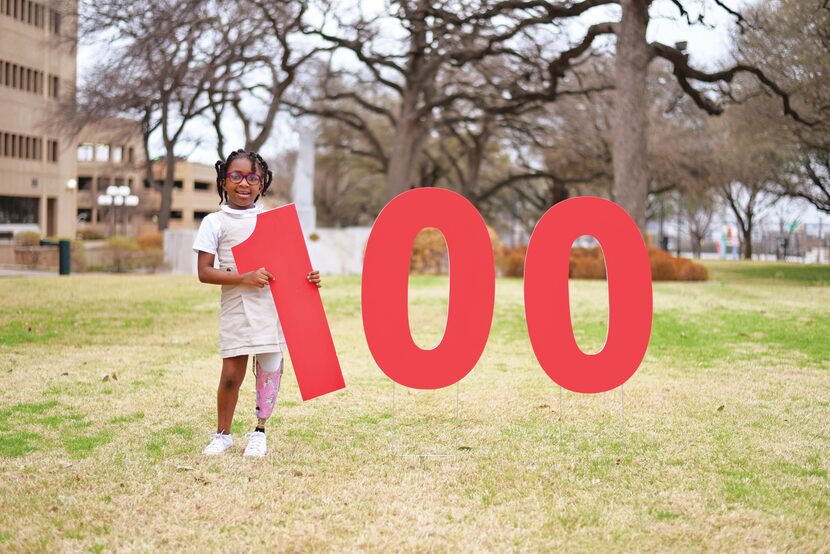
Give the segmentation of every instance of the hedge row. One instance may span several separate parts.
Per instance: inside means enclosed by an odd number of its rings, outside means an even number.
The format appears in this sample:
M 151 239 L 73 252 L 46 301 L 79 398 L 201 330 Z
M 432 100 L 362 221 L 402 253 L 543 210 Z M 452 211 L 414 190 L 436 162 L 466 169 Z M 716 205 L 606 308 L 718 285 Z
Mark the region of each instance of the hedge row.
M 411 261 L 411 269 L 412 273 L 431 274 L 446 274 L 448 270 L 448 260 L 446 246 L 443 235 L 437 229 L 429 228 L 421 231 L 416 237 L 413 247 Z M 708 273 L 705 267 L 686 258 L 676 258 L 664 251 L 650 246 L 648 249 L 653 281 L 708 281 Z M 577 279 L 606 279 L 604 256 L 600 247 L 588 248 L 579 247 L 571 250 L 569 269 L 569 277 Z M 523 274 L 527 245 L 507 247 L 501 244 L 495 231 L 488 227 L 499 275 L 521 277 Z
M 705 266 L 686 258 L 677 258 L 659 248 L 649 247 L 648 251 L 653 281 L 708 281 L 708 272 Z M 571 249 L 569 269 L 569 277 L 577 279 L 606 279 L 604 256 L 600 247 L 588 248 L 580 248 Z M 513 248 L 503 248 L 501 252 L 497 253 L 496 261 L 501 273 L 506 276 L 522 276 L 527 246 L 518 246 Z

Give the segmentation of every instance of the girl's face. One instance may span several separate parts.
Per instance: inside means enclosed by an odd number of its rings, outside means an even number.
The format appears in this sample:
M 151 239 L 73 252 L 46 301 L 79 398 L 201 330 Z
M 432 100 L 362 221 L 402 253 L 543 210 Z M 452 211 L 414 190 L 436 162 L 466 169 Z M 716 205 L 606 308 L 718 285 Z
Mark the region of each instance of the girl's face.
M 235 158 L 226 168 L 224 183 L 223 187 L 227 194 L 229 207 L 236 209 L 246 209 L 254 206 L 254 199 L 261 193 L 263 186 L 261 173 L 257 170 L 255 162 L 247 158 Z M 248 177 L 249 174 L 258 176 L 258 179 L 252 177 Z M 249 180 L 257 182 L 253 186 Z M 233 177 L 237 178 L 240 182 L 235 182 Z

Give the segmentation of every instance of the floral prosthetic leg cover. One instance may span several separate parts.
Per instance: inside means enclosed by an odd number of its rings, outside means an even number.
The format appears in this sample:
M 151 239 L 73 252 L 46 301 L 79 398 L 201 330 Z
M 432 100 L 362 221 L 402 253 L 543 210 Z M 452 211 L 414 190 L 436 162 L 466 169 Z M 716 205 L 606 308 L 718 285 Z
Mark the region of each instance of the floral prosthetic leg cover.
M 277 353 L 270 354 L 260 354 L 256 356 L 255 366 L 256 384 L 256 417 L 260 419 L 266 419 L 270 418 L 275 407 L 283 373 L 283 362 L 281 354 Z

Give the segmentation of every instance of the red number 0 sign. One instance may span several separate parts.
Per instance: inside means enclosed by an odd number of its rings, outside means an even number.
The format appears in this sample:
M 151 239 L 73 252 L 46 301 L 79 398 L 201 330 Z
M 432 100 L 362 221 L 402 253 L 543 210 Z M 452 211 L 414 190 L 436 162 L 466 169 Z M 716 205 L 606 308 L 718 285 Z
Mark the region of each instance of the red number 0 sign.
M 493 254 L 485 224 L 476 209 L 463 197 L 445 189 L 425 188 L 402 192 L 383 209 L 372 229 L 365 253 L 362 287 L 362 316 L 368 345 L 377 364 L 391 379 L 410 388 L 433 389 L 451 385 L 463 378 L 476 364 L 485 346 L 493 317 L 495 277 Z M 618 205 L 600 198 L 580 197 L 561 202 L 546 212 L 531 236 L 525 267 L 525 307 L 529 334 L 535 355 L 549 377 L 568 390 L 586 393 L 604 392 L 623 384 L 636 371 L 647 349 L 652 323 L 652 296 L 650 267 L 646 248 L 635 222 Z M 270 285 L 304 401 L 345 387 L 318 289 L 304 279 L 311 266 L 294 205 L 290 205 L 260 214 L 253 235 L 232 250 L 240 272 L 265 267 L 277 277 Z M 432 350 L 421 350 L 412 340 L 409 327 L 407 290 L 411 250 L 416 234 L 425 227 L 437 227 L 446 239 L 450 264 L 450 295 L 446 331 L 440 344 Z M 584 355 L 574 340 L 569 308 L 568 273 L 570 249 L 576 237 L 592 234 L 599 242 L 605 255 L 609 298 L 608 334 L 603 349 L 596 354 Z

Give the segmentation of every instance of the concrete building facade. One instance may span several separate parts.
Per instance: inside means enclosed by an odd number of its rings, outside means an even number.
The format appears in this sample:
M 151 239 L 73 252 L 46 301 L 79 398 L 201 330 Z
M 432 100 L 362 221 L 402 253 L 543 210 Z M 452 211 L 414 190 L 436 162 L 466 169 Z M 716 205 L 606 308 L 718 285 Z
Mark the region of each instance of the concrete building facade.
M 115 235 L 136 236 L 157 230 L 158 213 L 161 203 L 161 190 L 166 164 L 162 161 L 153 162 L 153 182 L 146 181 L 146 164 L 139 123 L 128 119 L 110 118 L 85 127 L 77 138 L 77 203 L 76 214 L 78 233 L 87 238 L 103 238 Z M 170 225 L 171 229 L 195 229 L 206 215 L 218 209 L 219 201 L 215 182 L 216 178 L 215 169 L 209 165 L 178 160 L 175 169 Z M 139 197 L 138 207 L 98 205 L 98 196 L 106 193 L 107 187 L 114 186 L 128 186 L 131 193 Z
M 74 21 L 62 15 L 53 2 L 30 0 L 0 0 L 0 237 L 8 237 L 18 231 L 33 230 L 44 236 L 74 237 L 76 229 L 76 159 L 74 142 L 50 125 L 49 114 L 56 111 L 60 96 L 74 91 L 76 78 L 76 58 L 73 47 L 77 33 Z M 77 2 L 65 2 L 66 14 L 77 10 Z
M 97 203 L 98 195 L 105 194 L 109 186 L 128 186 L 132 194 L 140 194 L 143 189 L 144 169 L 143 148 L 139 125 L 130 119 L 108 118 L 86 127 L 79 133 L 76 153 L 77 165 L 77 202 L 76 217 L 78 234 L 84 238 L 108 237 L 115 234 L 134 235 L 140 234 L 146 227 L 140 211 L 143 207 L 102 206 Z

